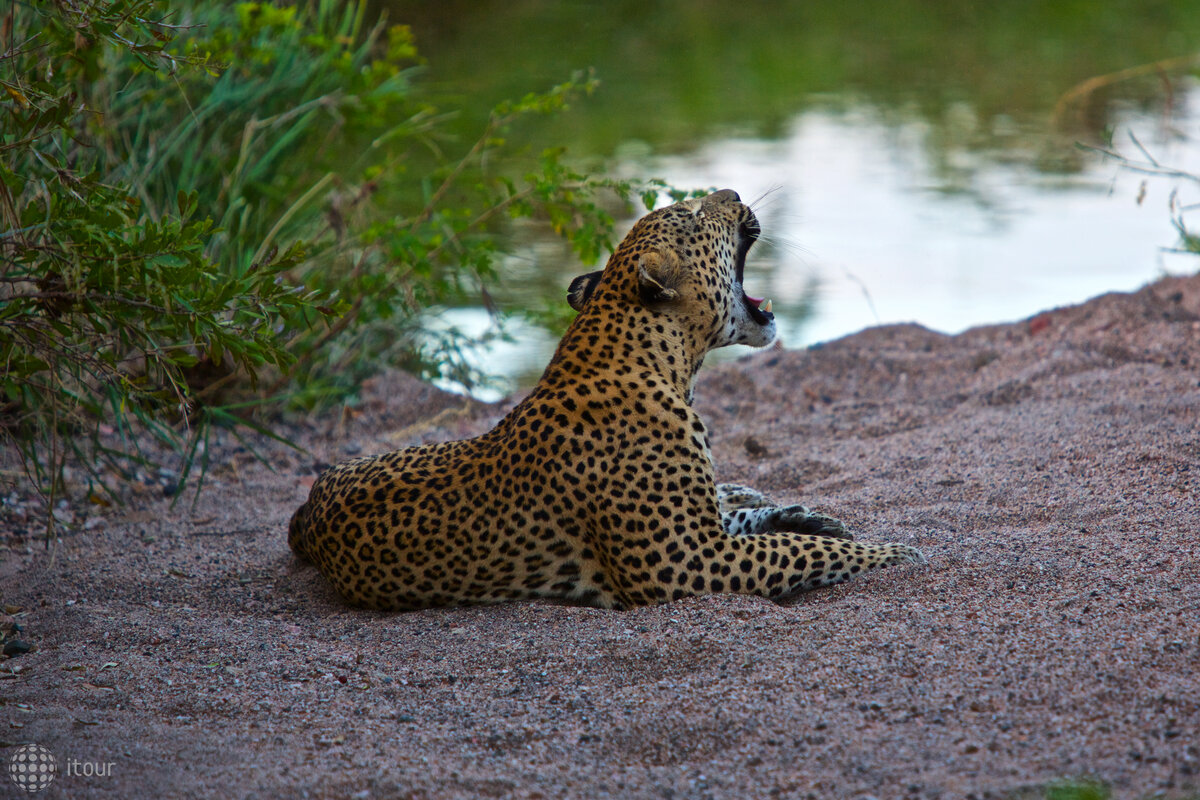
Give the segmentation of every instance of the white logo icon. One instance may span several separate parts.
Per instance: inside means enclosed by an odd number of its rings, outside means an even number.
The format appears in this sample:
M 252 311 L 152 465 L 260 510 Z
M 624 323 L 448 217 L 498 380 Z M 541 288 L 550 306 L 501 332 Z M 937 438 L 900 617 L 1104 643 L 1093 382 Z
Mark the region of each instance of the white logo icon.
M 10 777 L 17 786 L 28 792 L 37 792 L 46 788 L 50 785 L 58 771 L 57 761 L 52 752 L 47 748 L 37 744 L 27 744 L 18 748 L 11 756 L 9 768 Z

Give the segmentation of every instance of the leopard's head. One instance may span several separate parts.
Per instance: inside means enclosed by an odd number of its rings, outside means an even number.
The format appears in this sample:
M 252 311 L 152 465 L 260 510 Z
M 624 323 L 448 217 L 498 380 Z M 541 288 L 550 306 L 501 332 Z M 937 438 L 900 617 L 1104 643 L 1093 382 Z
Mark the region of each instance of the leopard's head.
M 652 212 L 637 222 L 610 259 L 605 269 L 575 278 L 568 292 L 568 303 L 578 311 L 594 304 L 645 313 L 651 324 L 667 322 L 687 336 L 703 352 L 735 343 L 761 347 L 772 342 L 777 331 L 770 303 L 746 294 L 743 283 L 747 254 L 761 232 L 757 218 L 733 190 L 722 190 L 701 198 L 689 199 Z

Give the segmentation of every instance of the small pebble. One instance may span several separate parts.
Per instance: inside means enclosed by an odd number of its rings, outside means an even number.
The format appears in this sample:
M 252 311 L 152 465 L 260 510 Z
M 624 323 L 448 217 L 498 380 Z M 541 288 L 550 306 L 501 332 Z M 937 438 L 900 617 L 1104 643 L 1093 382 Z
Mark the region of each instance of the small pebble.
M 26 654 L 33 648 L 30 644 L 22 640 L 12 640 L 5 643 L 3 649 L 3 655 L 10 657 L 14 657 Z
M 769 454 L 768 449 L 753 437 L 747 437 L 744 441 L 744 447 L 748 454 L 755 457 L 763 457 Z

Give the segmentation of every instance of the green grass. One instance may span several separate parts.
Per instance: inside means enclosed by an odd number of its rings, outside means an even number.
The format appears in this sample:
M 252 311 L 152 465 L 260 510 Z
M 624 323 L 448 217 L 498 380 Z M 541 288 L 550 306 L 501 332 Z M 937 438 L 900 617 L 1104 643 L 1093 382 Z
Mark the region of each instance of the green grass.
M 1114 795 L 1112 787 L 1107 783 L 1095 777 L 1076 777 L 1057 780 L 1047 785 L 1037 794 L 1045 800 L 1110 800 Z M 1170 797 L 1191 800 L 1200 800 L 1200 794 L 1194 793 L 1182 795 L 1173 792 Z M 1162 797 L 1162 793 L 1134 795 L 1148 799 Z M 1025 797 L 1025 792 L 1018 796 Z
M 1092 779 L 1064 779 L 1046 787 L 1044 796 L 1046 800 L 1108 800 L 1112 795 L 1110 787 L 1105 783 Z

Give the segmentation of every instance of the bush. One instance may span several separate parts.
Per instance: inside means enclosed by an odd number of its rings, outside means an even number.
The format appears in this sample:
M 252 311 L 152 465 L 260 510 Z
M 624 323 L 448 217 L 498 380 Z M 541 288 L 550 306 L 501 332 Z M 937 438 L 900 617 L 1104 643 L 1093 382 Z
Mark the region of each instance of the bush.
M 625 206 L 639 190 L 649 207 L 660 187 L 590 178 L 565 166 L 561 150 L 546 151 L 519 181 L 493 164 L 513 163 L 505 132 L 521 116 L 559 111 L 597 84 L 582 75 L 549 91 L 496 107 L 478 138 L 468 146 L 450 133 L 454 112 L 437 109 L 418 87 L 421 64 L 407 27 L 364 24 L 366 3 L 320 0 L 296 6 L 193 0 L 168 5 L 155 0 L 62 0 L 54 4 L 17 4 L 3 17 L 0 83 L 5 90 L 0 169 L 0 357 L 5 365 L 0 427 L 49 504 L 62 489 L 63 464 L 77 459 L 100 490 L 150 456 L 142 441 L 153 438 L 182 457 L 184 478 L 212 424 L 265 428 L 244 413 L 249 406 L 314 403 L 347 391 L 365 374 L 388 363 L 469 383 L 477 379 L 455 355 L 462 342 L 423 336 L 421 320 L 428 309 L 479 294 L 494 277 L 499 225 L 507 217 L 546 219 L 589 262 L 610 244 L 613 222 L 603 203 L 613 195 Z

